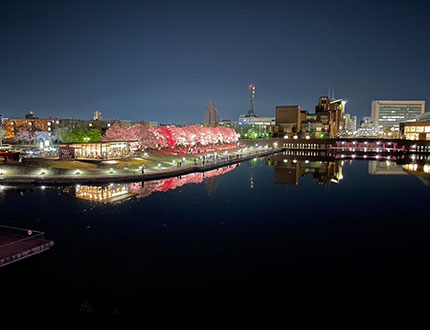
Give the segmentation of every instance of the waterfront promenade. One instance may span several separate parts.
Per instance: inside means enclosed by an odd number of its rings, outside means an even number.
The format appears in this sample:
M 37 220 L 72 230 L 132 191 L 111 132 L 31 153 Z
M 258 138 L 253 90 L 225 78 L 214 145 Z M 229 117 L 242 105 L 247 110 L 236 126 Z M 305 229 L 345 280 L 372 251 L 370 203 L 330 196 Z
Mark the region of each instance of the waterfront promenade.
M 204 156 L 200 155 L 188 155 L 189 160 L 179 163 L 176 161 L 172 161 L 160 163 L 156 166 L 146 167 L 142 173 L 141 166 L 134 168 L 111 168 L 102 170 L 86 171 L 66 171 L 62 174 L 50 173 L 50 169 L 34 168 L 30 174 L 8 174 L 4 169 L 0 177 L 0 185 L 17 185 L 24 184 L 47 185 L 95 183 L 129 182 L 136 181 L 146 181 L 155 180 L 178 176 L 196 172 L 203 172 L 207 171 L 252 159 L 267 156 L 284 150 L 274 146 L 254 148 L 249 147 L 239 150 L 231 151 L 227 154 L 211 155 Z M 126 158 L 123 162 L 127 162 Z M 142 160 L 143 165 L 145 160 Z

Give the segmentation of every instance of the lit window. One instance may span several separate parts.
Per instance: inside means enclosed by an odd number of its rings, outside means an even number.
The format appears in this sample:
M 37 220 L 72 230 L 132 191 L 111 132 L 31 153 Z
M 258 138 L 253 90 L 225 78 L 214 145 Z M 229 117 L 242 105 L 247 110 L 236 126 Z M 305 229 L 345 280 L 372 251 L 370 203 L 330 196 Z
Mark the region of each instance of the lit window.
M 426 134 L 428 132 L 430 132 L 430 126 L 426 126 L 425 129 Z
M 415 126 L 411 126 L 410 128 L 410 132 L 415 132 Z
M 406 126 L 408 127 L 405 127 L 405 132 L 410 132 L 411 131 L 411 127 L 410 126 Z
M 424 131 L 424 126 L 417 126 L 416 128 L 416 132 L 419 133 L 423 133 Z

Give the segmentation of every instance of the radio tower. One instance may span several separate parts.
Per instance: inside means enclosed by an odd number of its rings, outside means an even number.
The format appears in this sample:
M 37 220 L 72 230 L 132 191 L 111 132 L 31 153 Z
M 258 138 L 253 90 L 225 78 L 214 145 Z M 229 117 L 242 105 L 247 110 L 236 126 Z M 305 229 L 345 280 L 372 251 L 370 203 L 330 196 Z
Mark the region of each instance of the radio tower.
M 254 108 L 254 103 L 255 93 L 256 87 L 252 84 L 248 87 L 250 91 L 249 103 L 249 107 L 247 115 L 247 117 L 256 117 L 256 116 Z

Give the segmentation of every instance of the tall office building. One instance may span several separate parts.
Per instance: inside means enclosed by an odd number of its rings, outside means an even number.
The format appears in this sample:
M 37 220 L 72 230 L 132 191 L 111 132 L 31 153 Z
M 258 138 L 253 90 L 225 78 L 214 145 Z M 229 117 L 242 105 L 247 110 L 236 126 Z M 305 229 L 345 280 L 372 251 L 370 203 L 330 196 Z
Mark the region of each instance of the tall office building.
M 346 135 L 354 135 L 357 130 L 357 116 L 352 116 L 349 114 L 345 114 L 345 127 Z
M 335 100 L 328 97 L 320 97 L 318 104 L 315 108 L 315 112 L 318 120 L 324 124 L 329 126 L 329 133 L 331 137 L 342 135 L 345 131 L 345 107 L 346 101 L 339 99 Z
M 399 123 L 415 120 L 417 116 L 423 114 L 425 110 L 425 101 L 405 101 L 383 100 L 377 100 L 372 102 L 372 119 L 376 131 L 381 132 L 388 130 L 395 132 L 399 132 Z

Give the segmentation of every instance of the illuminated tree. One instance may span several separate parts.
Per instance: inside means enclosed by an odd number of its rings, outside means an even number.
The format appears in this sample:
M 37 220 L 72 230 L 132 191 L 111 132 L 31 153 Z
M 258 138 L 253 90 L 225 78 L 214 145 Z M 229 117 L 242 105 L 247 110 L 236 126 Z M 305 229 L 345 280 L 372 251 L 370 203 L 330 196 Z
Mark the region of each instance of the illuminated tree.
M 35 142 L 37 135 L 35 134 L 39 131 L 34 131 L 21 129 L 15 134 L 14 139 L 15 141 L 20 142 L 28 142 L 29 146 L 31 146 L 33 142 L 34 140 Z
M 148 148 L 155 149 L 184 148 L 198 146 L 203 146 L 225 144 L 232 144 L 237 142 L 238 136 L 232 128 L 218 127 L 209 128 L 198 125 L 192 125 L 183 127 L 169 126 L 162 126 L 157 128 L 144 126 L 140 124 L 137 124 L 127 128 L 122 127 L 118 125 L 114 125 L 106 131 L 106 135 L 103 140 L 108 141 L 119 140 L 138 141 L 140 149 Z

